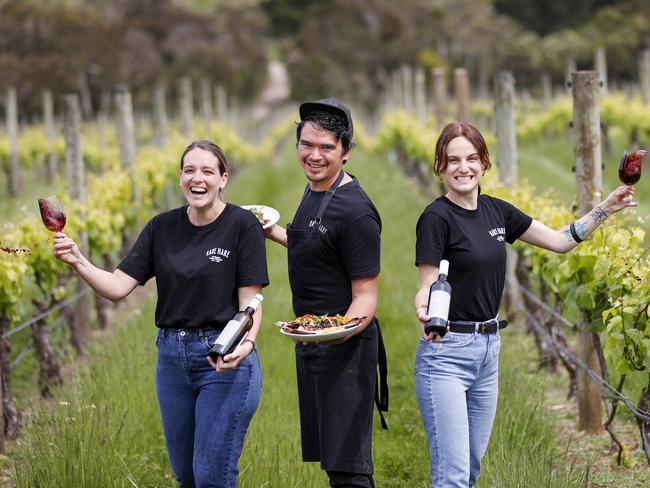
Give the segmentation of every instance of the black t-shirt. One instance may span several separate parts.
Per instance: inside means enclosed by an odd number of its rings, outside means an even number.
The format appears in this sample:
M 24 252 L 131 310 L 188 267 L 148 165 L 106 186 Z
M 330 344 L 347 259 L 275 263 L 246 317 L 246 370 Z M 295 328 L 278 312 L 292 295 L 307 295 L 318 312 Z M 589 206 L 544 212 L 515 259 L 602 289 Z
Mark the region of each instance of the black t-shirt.
M 367 194 L 353 177 L 352 181 L 339 187 L 330 201 L 319 226 L 320 246 L 317 254 L 307 259 L 308 263 L 301 270 L 299 283 L 292 279 L 291 283 L 294 313 L 299 316 L 306 313 L 323 314 L 345 313 L 351 302 L 351 280 L 373 277 L 380 273 L 380 244 L 381 222 L 379 214 Z M 326 192 L 309 191 L 296 213 L 291 224 L 292 229 L 311 229 Z
M 206 327 L 220 329 L 239 311 L 238 288 L 258 284 L 265 286 L 269 283 L 266 262 L 265 240 L 262 228 L 257 219 L 251 212 L 228 203 L 216 220 L 205 226 L 194 226 L 187 216 L 187 205 L 159 214 L 148 222 L 130 251 L 117 268 L 135 279 L 142 285 L 155 275 L 158 294 L 155 321 L 157 327 L 191 329 Z
M 456 205 L 444 196 L 437 199 L 425 209 L 417 224 L 416 265 L 423 263 L 438 266 L 442 258 L 450 262 L 448 280 L 453 289 L 449 314 L 449 320 L 486 321 L 497 316 L 505 280 L 506 262 L 505 242 L 512 243 L 531 226 L 532 219 L 509 203 L 486 195 L 479 195 L 477 210 L 469 210 Z

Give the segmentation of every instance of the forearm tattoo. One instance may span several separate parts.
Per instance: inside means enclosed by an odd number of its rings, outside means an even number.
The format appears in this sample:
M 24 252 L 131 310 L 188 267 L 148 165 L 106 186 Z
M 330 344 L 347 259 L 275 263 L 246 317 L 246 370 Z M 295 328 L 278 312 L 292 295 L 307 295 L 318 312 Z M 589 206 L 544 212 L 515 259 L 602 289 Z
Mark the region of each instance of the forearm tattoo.
M 580 239 L 584 239 L 587 233 L 587 230 L 585 224 L 577 220 L 574 224 L 574 228 L 577 235 Z
M 568 226 L 564 228 L 563 231 L 567 238 L 569 242 L 574 242 L 574 240 L 570 230 L 570 227 Z
M 608 216 L 607 212 L 604 211 L 601 207 L 597 206 L 590 213 L 596 225 L 600 225 Z

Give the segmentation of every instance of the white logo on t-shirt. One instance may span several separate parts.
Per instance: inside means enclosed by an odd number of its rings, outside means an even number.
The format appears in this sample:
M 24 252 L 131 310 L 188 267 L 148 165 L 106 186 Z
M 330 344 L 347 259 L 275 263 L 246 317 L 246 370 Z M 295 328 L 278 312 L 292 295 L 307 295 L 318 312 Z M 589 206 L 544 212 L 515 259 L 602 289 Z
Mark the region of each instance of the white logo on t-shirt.
M 206 255 L 210 261 L 219 263 L 223 261 L 225 257 L 229 259 L 231 251 L 222 248 L 216 247 L 218 248 L 213 248 L 207 251 Z
M 498 227 L 494 228 L 489 231 L 489 235 L 492 237 L 496 237 L 497 241 L 502 242 L 505 240 L 505 236 L 506 232 L 504 227 Z

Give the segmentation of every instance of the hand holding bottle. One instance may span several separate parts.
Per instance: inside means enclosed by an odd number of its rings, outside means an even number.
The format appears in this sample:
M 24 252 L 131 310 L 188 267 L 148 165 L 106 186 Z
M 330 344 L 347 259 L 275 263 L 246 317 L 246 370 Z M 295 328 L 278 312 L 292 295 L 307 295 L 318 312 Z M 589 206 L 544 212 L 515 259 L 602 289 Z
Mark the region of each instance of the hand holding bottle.
M 223 356 L 218 356 L 216 362 L 208 355 L 208 361 L 210 365 L 220 372 L 223 371 L 232 371 L 247 357 L 254 351 L 254 341 L 244 338 L 234 349 L 232 352 Z
M 263 300 L 262 294 L 256 294 L 252 299 L 248 306 L 243 311 L 239 311 L 226 325 L 217 338 L 208 355 L 208 360 L 210 364 L 218 370 L 231 370 L 237 367 L 242 360 L 251 353 L 254 348 L 254 340 L 247 337 L 249 331 L 253 325 L 253 315 Z
M 426 310 L 422 307 L 417 312 L 418 318 L 423 326 L 425 336 L 427 340 L 431 340 L 440 341 L 447 331 L 447 323 L 451 297 L 451 287 L 447 280 L 449 268 L 449 261 L 442 259 L 439 266 L 437 280 L 431 284 L 430 289 L 428 302 Z

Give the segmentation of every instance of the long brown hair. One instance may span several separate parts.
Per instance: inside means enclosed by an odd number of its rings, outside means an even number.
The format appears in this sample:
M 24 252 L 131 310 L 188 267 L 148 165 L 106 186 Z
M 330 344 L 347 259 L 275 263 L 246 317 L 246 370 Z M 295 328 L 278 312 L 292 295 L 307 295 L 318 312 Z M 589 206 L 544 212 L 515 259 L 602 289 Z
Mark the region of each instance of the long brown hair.
M 470 124 L 465 122 L 456 122 L 447 124 L 443 129 L 436 144 L 434 164 L 434 172 L 438 177 L 446 170 L 448 162 L 447 159 L 447 146 L 455 137 L 465 137 L 477 150 L 482 167 L 484 171 L 488 170 L 491 166 L 488 148 L 486 143 L 480 131 Z

